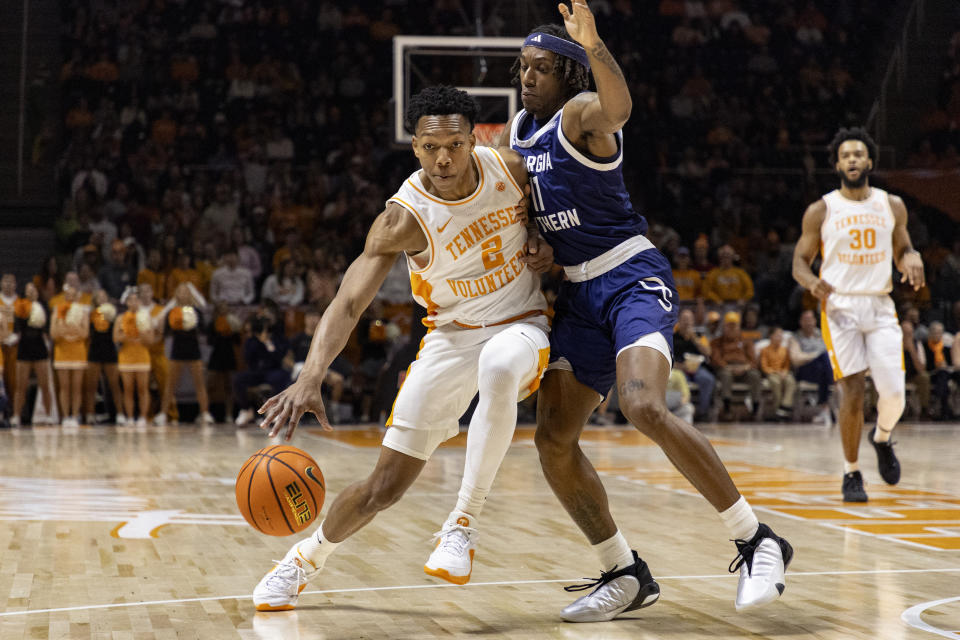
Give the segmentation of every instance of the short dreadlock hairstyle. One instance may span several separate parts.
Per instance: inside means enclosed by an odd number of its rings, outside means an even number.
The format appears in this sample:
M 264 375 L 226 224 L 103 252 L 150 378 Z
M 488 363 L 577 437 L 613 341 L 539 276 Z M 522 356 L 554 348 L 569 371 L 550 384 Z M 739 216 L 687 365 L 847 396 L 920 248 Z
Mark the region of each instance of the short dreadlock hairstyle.
M 411 97 L 406 110 L 404 127 L 408 133 L 414 134 L 419 119 L 424 116 L 449 115 L 459 114 L 467 119 L 472 130 L 478 116 L 480 108 L 476 100 L 466 92 L 446 85 L 428 87 Z
M 567 87 L 567 97 L 571 97 L 581 92 L 589 89 L 590 83 L 588 69 L 576 61 L 560 54 L 556 54 L 554 65 L 554 73 L 563 80 Z M 534 28 L 530 33 L 542 33 L 562 38 L 571 42 L 575 42 L 569 35 L 564 26 L 557 24 L 544 24 Z M 520 69 L 521 61 L 519 55 L 511 67 L 512 83 L 516 85 L 520 84 Z
M 877 144 L 867 132 L 866 130 L 860 127 L 853 127 L 849 128 L 840 128 L 828 146 L 829 156 L 831 165 L 835 165 L 838 161 L 838 152 L 841 145 L 848 140 L 857 140 L 863 142 L 867 148 L 869 157 L 873 161 L 875 169 L 879 161 Z

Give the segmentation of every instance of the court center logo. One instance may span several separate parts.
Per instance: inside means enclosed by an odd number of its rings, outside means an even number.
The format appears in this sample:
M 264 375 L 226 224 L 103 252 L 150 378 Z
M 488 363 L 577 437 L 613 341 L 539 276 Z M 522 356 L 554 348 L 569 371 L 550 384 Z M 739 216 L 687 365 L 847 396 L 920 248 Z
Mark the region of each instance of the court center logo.
M 156 509 L 149 498 L 131 495 L 122 490 L 123 480 L 66 480 L 46 478 L 0 477 L 0 521 L 48 521 L 101 522 L 115 525 L 108 531 L 112 537 L 145 539 L 156 537 L 160 528 L 173 524 L 246 526 L 245 520 L 238 514 L 210 514 L 194 513 L 179 509 Z M 170 477 L 169 480 L 188 480 L 233 485 L 233 479 L 189 478 Z
M 671 311 L 673 306 L 672 302 L 673 292 L 659 277 L 648 277 L 638 281 L 640 285 L 649 291 L 658 291 L 660 296 L 659 303 L 665 311 Z M 652 282 L 653 285 L 647 284 Z

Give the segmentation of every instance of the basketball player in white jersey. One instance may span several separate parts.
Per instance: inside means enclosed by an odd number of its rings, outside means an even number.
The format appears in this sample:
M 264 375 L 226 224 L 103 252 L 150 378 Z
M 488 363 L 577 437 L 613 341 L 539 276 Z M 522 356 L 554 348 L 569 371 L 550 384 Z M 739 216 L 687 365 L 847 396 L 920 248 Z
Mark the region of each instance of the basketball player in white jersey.
M 919 253 L 913 248 L 907 229 L 907 211 L 901 198 L 869 185 L 869 177 L 877 156 L 877 145 L 862 128 L 840 129 L 829 146 L 830 154 L 842 186 L 809 206 L 804 214 L 802 235 L 796 245 L 793 262 L 793 278 L 821 301 L 821 328 L 841 395 L 839 419 L 845 464 L 842 491 L 845 502 L 867 502 L 857 460 L 864 420 L 863 407 L 866 373 L 868 368 L 878 393 L 877 423 L 868 436 L 877 453 L 880 476 L 890 485 L 898 483 L 901 469 L 889 438 L 905 407 L 905 385 L 901 332 L 892 298 L 892 261 L 915 290 L 924 286 L 924 268 Z M 823 257 L 819 276 L 812 272 L 811 265 L 819 250 Z
M 414 298 L 427 309 L 428 332 L 395 400 L 378 462 L 369 477 L 340 491 L 315 533 L 293 546 L 283 559 L 257 584 L 253 599 L 258 611 L 292 610 L 306 582 L 316 576 L 336 546 L 371 521 L 376 514 L 394 504 L 413 483 L 438 444 L 459 433 L 458 421 L 479 389 L 479 403 L 470 424 L 464 476 L 465 487 L 445 529 L 469 529 L 511 441 L 516 422 L 516 402 L 537 388 L 549 354 L 547 307 L 535 269 L 549 268 L 553 253 L 544 248 L 535 258 L 527 256 L 527 230 L 521 221 L 523 189 L 528 177 L 521 157 L 513 151 L 476 147 L 472 130 L 478 107 L 468 94 L 450 87 L 433 87 L 412 97 L 407 113 L 407 127 L 413 134 L 413 150 L 422 165 L 388 201 L 367 235 L 364 251 L 349 267 L 337 293 L 317 327 L 303 370 L 293 386 L 264 403 L 262 427 L 289 440 L 306 410 L 315 414 L 323 427 L 330 430 L 321 397 L 321 383 L 331 361 L 341 351 L 364 309 L 369 305 L 401 252 L 406 255 Z M 463 536 L 441 536 L 440 547 L 463 544 Z

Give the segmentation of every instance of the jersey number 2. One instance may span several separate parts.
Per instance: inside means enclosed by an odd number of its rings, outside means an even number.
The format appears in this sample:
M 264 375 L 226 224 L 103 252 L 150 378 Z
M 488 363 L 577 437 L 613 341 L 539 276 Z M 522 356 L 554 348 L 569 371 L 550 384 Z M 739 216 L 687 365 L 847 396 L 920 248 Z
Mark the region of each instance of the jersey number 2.
M 482 256 L 483 264 L 486 269 L 494 269 L 504 263 L 504 258 L 501 252 L 502 248 L 502 242 L 501 237 L 497 235 L 484 242 L 481 246 L 483 251 Z

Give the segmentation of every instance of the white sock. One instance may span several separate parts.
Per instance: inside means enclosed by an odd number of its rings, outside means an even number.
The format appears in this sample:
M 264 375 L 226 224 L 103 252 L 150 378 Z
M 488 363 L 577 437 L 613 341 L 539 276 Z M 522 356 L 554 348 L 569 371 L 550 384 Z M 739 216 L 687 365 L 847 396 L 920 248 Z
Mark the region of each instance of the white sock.
M 615 567 L 619 569 L 623 569 L 630 566 L 634 563 L 632 552 L 622 533 L 618 530 L 616 534 L 608 539 L 592 546 L 592 547 L 597 554 L 601 564 L 601 570 L 605 572 L 609 572 Z
M 740 540 L 749 541 L 755 536 L 759 528 L 759 523 L 752 508 L 742 495 L 734 504 L 727 509 L 719 513 L 721 520 L 727 528 L 733 540 Z
M 858 460 L 853 462 L 844 461 L 844 474 L 848 474 L 859 470 Z
M 297 544 L 299 552 L 313 565 L 315 569 L 319 569 L 323 567 L 326 560 L 340 544 L 331 542 L 324 537 L 323 530 L 323 524 L 322 522 L 315 533 Z
M 465 482 L 463 482 L 460 489 L 455 509 L 451 514 L 451 518 L 454 514 L 462 514 L 471 516 L 474 518 L 480 514 L 486 499 L 489 490 L 484 491 L 476 489 Z

